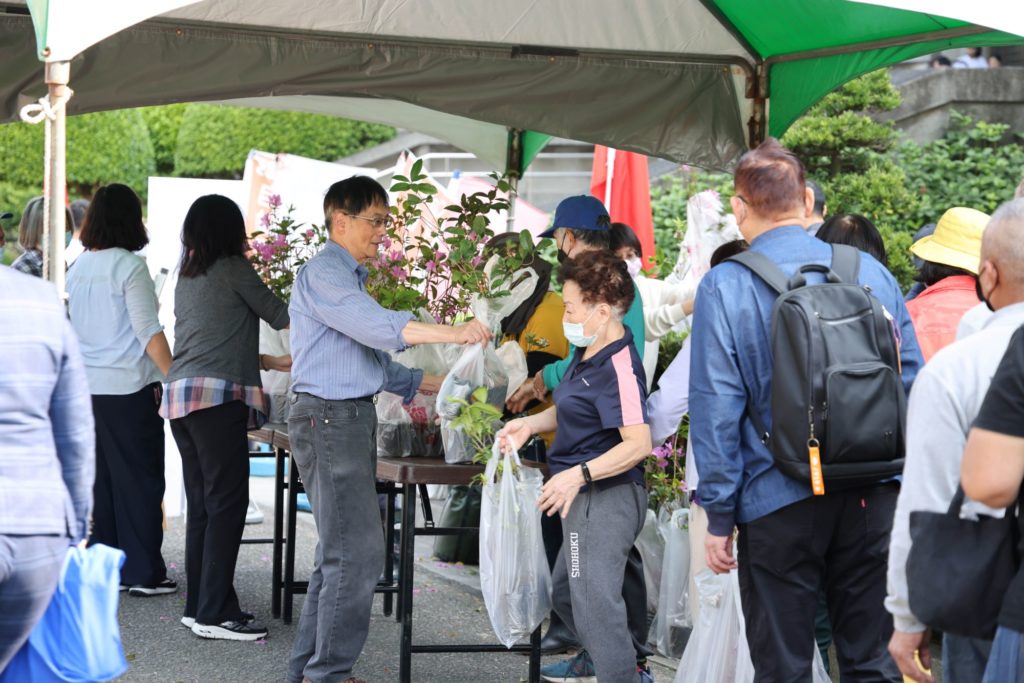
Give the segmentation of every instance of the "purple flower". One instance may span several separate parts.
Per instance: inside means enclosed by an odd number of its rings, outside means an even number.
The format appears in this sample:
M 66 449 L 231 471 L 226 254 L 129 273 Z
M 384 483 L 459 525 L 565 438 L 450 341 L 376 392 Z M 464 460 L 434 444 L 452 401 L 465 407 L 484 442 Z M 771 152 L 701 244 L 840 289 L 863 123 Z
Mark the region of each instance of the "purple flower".
M 271 209 L 275 209 L 281 206 L 282 202 L 281 196 L 278 194 L 274 194 L 269 196 L 268 201 Z
M 476 254 L 471 261 L 471 264 L 474 268 L 479 266 L 483 262 L 483 258 L 481 254 Z
M 307 240 L 311 240 L 315 237 L 315 233 L 313 229 L 307 229 L 305 232 L 305 236 Z
M 668 460 L 664 457 L 660 455 L 656 457 L 656 461 L 655 463 L 658 468 L 664 470 L 668 465 Z
M 383 247 L 385 250 L 390 249 L 390 248 L 392 244 L 392 240 L 389 238 L 385 236 L 382 241 L 381 243 Z
M 279 233 L 274 236 L 273 243 L 275 247 L 287 247 L 288 245 L 286 237 L 284 234 Z
M 390 254 L 390 258 L 392 262 L 397 262 L 403 260 L 404 254 L 400 251 L 392 251 Z
M 432 273 L 436 272 L 436 266 L 433 260 L 428 260 L 425 265 L 426 272 Z
M 391 268 L 390 272 L 393 277 L 401 279 L 401 277 L 404 273 L 404 271 L 401 267 L 396 265 Z
M 260 223 L 262 227 L 267 228 L 271 225 L 271 218 L 270 213 L 264 213 L 260 219 Z
M 406 282 L 407 278 L 408 277 L 406 272 L 402 269 L 397 276 L 398 280 L 403 283 Z

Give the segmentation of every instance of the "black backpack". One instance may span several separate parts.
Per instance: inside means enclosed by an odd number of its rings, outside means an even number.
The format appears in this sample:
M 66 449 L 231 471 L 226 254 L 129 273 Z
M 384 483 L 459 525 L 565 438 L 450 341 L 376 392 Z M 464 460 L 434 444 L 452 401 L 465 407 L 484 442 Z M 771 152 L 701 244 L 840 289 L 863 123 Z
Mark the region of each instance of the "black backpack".
M 771 340 L 773 367 L 771 390 L 772 432 L 767 430 L 748 399 L 748 414 L 772 453 L 777 467 L 791 478 L 811 483 L 816 494 L 821 495 L 826 487 L 845 488 L 877 482 L 903 471 L 906 402 L 894 322 L 868 288 L 857 283 L 860 253 L 850 246 L 833 245 L 832 267 L 816 264 L 805 265 L 790 279 L 768 258 L 752 250 L 730 257 L 755 273 L 779 294 L 772 311 Z M 807 286 L 805 272 L 825 273 L 825 283 Z M 815 486 L 814 476 L 819 470 L 823 477 Z M 811 464 L 820 457 L 820 470 Z

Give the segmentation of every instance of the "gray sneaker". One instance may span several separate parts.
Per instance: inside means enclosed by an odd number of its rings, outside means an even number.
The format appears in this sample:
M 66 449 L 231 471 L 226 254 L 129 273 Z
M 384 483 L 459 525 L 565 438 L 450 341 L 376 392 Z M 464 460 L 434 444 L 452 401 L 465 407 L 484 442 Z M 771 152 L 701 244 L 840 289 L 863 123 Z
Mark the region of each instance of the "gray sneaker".
M 541 669 L 541 679 L 550 683 L 598 683 L 592 659 L 585 650 L 580 650 L 575 657 L 550 664 Z

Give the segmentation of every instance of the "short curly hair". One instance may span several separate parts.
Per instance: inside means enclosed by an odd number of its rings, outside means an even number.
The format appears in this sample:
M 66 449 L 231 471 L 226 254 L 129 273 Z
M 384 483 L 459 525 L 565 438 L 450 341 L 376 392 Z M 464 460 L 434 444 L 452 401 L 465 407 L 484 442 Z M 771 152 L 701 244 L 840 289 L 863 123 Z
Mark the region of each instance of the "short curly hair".
M 635 288 L 626 264 L 622 259 L 608 251 L 600 250 L 593 250 L 585 252 L 563 262 L 560 266 L 557 278 L 558 282 L 563 285 L 570 280 L 580 288 L 583 301 L 588 304 L 606 303 L 621 317 L 633 303 L 635 295 Z

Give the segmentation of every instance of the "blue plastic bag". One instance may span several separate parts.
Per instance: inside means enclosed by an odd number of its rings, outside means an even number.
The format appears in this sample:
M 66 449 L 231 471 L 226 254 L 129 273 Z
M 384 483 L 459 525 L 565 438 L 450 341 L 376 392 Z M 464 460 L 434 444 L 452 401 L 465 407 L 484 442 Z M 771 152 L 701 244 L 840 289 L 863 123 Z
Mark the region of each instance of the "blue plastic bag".
M 123 652 L 117 617 L 119 598 L 120 569 L 125 556 L 121 550 L 98 544 L 84 550 L 74 547 L 69 549 L 55 593 L 46 611 L 27 641 L 0 675 L 0 683 L 91 683 L 116 679 L 129 668 Z

